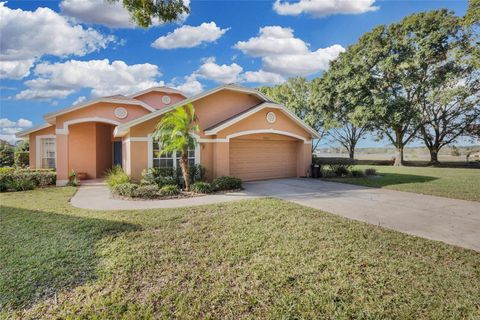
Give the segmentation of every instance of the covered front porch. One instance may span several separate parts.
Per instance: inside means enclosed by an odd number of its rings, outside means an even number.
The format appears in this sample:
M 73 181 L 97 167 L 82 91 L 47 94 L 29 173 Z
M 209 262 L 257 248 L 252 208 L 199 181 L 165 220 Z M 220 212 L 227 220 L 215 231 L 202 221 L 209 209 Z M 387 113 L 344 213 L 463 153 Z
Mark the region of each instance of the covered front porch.
M 61 131 L 57 130 L 56 138 L 57 160 L 57 185 L 64 185 L 68 180 L 68 175 L 73 171 L 82 179 L 98 179 L 103 177 L 106 171 L 113 166 L 122 164 L 122 143 L 121 139 L 112 137 L 115 124 L 95 121 L 88 121 L 69 125 L 67 130 Z

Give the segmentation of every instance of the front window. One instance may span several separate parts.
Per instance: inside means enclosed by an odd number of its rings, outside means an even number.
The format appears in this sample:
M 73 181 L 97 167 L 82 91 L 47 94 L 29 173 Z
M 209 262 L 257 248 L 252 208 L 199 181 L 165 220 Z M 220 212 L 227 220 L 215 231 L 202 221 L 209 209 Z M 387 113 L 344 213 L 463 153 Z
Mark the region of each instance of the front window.
M 41 141 L 41 167 L 44 168 L 56 168 L 56 149 L 55 138 L 42 138 Z
M 175 169 L 180 167 L 180 158 L 181 154 L 177 151 L 178 152 L 161 153 L 161 149 L 158 142 L 153 142 L 153 167 L 166 168 L 171 168 Z M 189 166 L 195 165 L 195 150 L 193 147 L 188 150 L 188 158 Z

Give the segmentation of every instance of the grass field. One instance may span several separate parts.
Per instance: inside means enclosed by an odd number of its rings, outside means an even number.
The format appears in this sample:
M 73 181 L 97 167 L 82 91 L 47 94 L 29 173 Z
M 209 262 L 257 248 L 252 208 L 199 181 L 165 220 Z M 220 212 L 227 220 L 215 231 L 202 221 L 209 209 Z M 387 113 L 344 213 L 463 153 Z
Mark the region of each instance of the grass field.
M 68 200 L 74 193 L 74 188 L 51 188 L 26 192 L 0 194 L 0 318 L 140 319 L 159 318 L 202 319 L 272 319 L 367 319 L 474 319 L 480 315 L 480 253 L 387 230 L 274 199 L 261 199 L 207 206 L 180 209 L 108 212 L 96 212 L 77 209 L 69 205 Z
M 419 193 L 452 198 L 475 201 L 480 201 L 480 169 L 448 168 L 418 167 L 369 166 L 355 166 L 354 169 L 358 169 L 375 168 L 381 177 L 349 178 L 337 178 L 328 180 L 372 187 L 382 188 Z

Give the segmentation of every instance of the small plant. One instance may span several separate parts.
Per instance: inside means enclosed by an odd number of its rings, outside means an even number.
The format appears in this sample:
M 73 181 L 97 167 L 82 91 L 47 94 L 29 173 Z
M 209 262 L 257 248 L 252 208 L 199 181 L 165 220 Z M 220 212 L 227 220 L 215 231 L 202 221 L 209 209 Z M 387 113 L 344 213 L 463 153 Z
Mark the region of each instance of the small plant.
M 368 168 L 365 170 L 365 174 L 368 176 L 373 176 L 377 175 L 377 172 L 375 168 Z
M 212 187 L 210 183 L 204 182 L 198 181 L 200 182 L 196 182 L 191 185 L 191 191 L 192 191 L 196 193 L 207 194 L 212 192 Z
M 117 165 L 106 171 L 106 182 L 110 188 L 112 188 L 116 185 L 130 182 L 130 177 L 128 176 L 120 165 Z
M 31 178 L 19 179 L 13 179 L 10 183 L 8 187 L 10 189 L 14 191 L 20 191 L 33 190 L 36 186 L 36 184 L 34 180 L 30 177 Z
M 158 194 L 159 189 L 157 185 L 139 185 L 133 192 L 134 197 L 149 199 L 155 198 Z
M 160 188 L 165 185 L 171 185 L 175 184 L 178 185 L 180 180 L 178 173 L 172 168 L 163 168 L 153 167 L 155 168 L 144 169 L 142 172 L 142 177 L 141 184 L 147 184 L 145 185 L 156 184 Z
M 68 181 L 67 186 L 74 186 L 74 187 L 79 185 L 79 181 L 77 175 L 77 173 L 73 170 L 71 170 L 68 176 Z
M 135 184 L 128 182 L 124 183 L 123 183 L 115 185 L 111 188 L 113 194 L 126 197 L 134 197 L 136 193 L 136 191 L 139 186 Z
M 241 189 L 242 187 L 242 183 L 241 179 L 234 177 L 226 176 L 222 176 L 224 177 L 220 177 L 213 180 L 211 185 L 215 191 L 230 190 Z
M 166 185 L 162 187 L 161 187 L 159 191 L 162 196 L 172 196 L 177 195 L 181 192 L 180 191 L 177 185 Z
M 360 170 L 351 170 L 351 173 L 353 177 L 364 177 L 365 175 L 364 171 Z

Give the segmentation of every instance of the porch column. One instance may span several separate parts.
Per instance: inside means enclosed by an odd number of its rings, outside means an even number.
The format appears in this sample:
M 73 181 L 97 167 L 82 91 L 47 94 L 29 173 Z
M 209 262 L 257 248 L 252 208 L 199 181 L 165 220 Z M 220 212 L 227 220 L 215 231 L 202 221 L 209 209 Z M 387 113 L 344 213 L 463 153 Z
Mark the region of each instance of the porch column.
M 229 161 L 229 142 L 216 142 L 213 146 L 213 178 L 224 176 L 230 176 Z
M 57 186 L 65 186 L 68 182 L 68 133 L 59 133 L 57 130 L 56 135 L 56 163 L 57 179 L 57 183 L 56 181 Z

